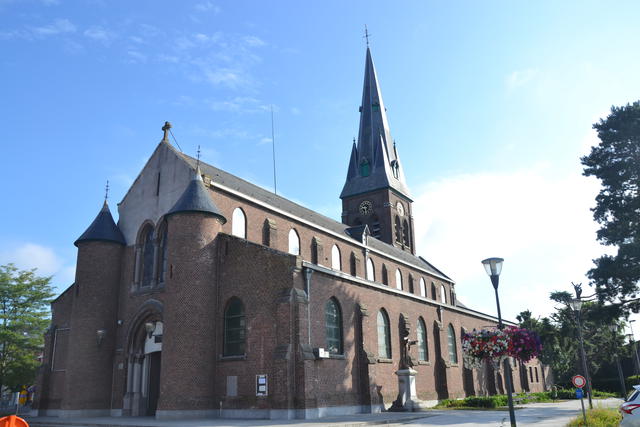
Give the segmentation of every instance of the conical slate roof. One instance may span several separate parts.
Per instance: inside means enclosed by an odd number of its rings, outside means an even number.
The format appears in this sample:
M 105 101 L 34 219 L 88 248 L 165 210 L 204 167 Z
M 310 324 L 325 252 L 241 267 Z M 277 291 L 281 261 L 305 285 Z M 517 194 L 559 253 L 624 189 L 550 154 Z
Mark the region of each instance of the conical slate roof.
M 102 208 L 95 219 L 82 235 L 74 242 L 74 246 L 78 246 L 78 243 L 88 241 L 106 241 L 126 245 L 124 237 L 119 228 L 116 224 L 112 216 L 106 200 L 105 201 Z
M 215 204 L 209 194 L 202 180 L 200 169 L 197 167 L 192 179 L 182 195 L 166 215 L 171 215 L 182 212 L 198 212 L 212 215 L 217 217 L 223 224 L 227 221 Z
M 391 135 L 376 72 L 369 47 L 367 47 L 362 102 L 360 109 L 360 121 L 357 145 L 353 147 L 350 159 L 347 178 L 340 197 L 343 198 L 383 188 L 391 188 L 410 199 L 410 194 L 404 178 L 404 173 Z

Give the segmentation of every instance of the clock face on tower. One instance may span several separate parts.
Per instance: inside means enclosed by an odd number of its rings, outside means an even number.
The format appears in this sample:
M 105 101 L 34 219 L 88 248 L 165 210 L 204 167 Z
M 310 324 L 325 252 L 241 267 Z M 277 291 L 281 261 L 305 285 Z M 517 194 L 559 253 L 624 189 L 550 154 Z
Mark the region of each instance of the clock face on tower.
M 359 206 L 359 212 L 363 215 L 370 215 L 373 211 L 373 206 L 371 201 L 366 200 L 362 202 L 361 202 Z
M 399 201 L 396 206 L 396 211 L 397 209 L 398 214 L 400 217 L 404 216 L 404 208 L 403 206 Z

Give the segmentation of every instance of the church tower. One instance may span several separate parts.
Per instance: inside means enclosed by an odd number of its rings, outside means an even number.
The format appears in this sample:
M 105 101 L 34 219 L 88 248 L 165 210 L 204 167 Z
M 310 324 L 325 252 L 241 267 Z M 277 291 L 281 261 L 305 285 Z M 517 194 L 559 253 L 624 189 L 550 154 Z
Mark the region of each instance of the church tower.
M 386 113 L 374 65 L 369 47 L 367 47 L 362 102 L 360 108 L 360 119 L 358 141 L 354 141 L 345 184 L 340 196 L 343 208 L 342 222 L 350 226 L 367 225 L 372 235 L 378 239 L 414 254 L 415 250 L 412 209 L 412 200 L 405 179 L 402 165 L 398 154 L 396 145 L 391 136 Z

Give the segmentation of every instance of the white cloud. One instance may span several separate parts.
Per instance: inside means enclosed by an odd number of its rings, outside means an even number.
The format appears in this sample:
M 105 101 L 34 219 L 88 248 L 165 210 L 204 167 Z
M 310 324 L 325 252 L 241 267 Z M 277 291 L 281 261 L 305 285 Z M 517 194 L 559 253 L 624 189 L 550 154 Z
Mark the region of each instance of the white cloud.
M 507 90 L 511 91 L 525 85 L 535 78 L 538 73 L 538 69 L 531 69 L 518 70 L 514 71 L 507 76 L 506 81 Z
M 222 101 L 218 100 L 212 100 L 206 101 L 214 111 L 224 111 L 240 113 L 250 113 L 270 111 L 270 106 L 263 103 L 259 100 L 251 97 L 235 97 L 231 99 Z
M 584 275 L 592 265 L 592 261 L 606 250 L 595 241 L 596 225 L 592 219 L 590 210 L 598 189 L 597 181 L 585 178 L 578 173 L 557 178 L 544 164 L 527 169 L 506 173 L 492 172 L 460 175 L 430 183 L 415 196 L 414 213 L 418 252 L 457 281 L 457 291 L 461 301 L 481 311 L 495 314 L 495 302 L 490 283 L 480 263 L 482 259 L 493 256 L 506 258 L 500 286 L 501 304 L 505 317 L 512 319 L 521 311 L 530 308 L 535 315 L 547 314 L 553 309 L 547 295 L 554 290 L 570 290 L 570 281 L 588 283 Z
M 147 58 L 144 54 L 138 51 L 134 50 L 129 50 L 128 49 L 127 54 L 131 62 L 138 63 L 142 63 L 146 62 Z
M 255 36 L 244 36 L 244 41 L 248 46 L 253 47 L 258 47 L 265 46 L 266 44 L 263 40 Z
M 93 26 L 84 31 L 85 36 L 91 39 L 107 43 L 115 37 L 114 33 L 111 32 L 100 26 Z
M 32 27 L 32 32 L 37 35 L 43 36 L 58 35 L 58 34 L 73 33 L 76 31 L 75 25 L 71 23 L 68 19 L 57 19 L 52 23 L 44 26 L 36 27 Z
M 38 274 L 47 276 L 55 274 L 61 269 L 63 262 L 55 253 L 51 248 L 32 243 L 24 243 L 10 250 L 4 251 L 0 253 L 0 257 L 3 264 L 8 263 L 14 263 L 19 269 L 27 269 L 38 268 Z
M 194 7 L 197 11 L 202 12 L 210 12 L 216 14 L 220 13 L 221 10 L 219 6 L 218 6 L 214 3 L 210 1 L 207 1 L 196 4 Z

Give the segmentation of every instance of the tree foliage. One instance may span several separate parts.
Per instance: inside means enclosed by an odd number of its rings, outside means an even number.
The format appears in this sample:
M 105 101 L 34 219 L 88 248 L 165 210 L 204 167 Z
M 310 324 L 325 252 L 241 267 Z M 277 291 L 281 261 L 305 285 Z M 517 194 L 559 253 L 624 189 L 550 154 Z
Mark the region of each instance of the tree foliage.
M 620 310 L 619 314 L 630 309 L 637 313 L 640 309 L 640 302 L 637 298 L 640 273 L 640 101 L 620 107 L 612 107 L 610 115 L 592 126 L 598 133 L 600 143 L 592 148 L 590 154 L 581 159 L 584 168 L 583 175 L 597 177 L 601 183 L 601 189 L 596 198 L 596 206 L 593 210 L 593 216 L 600 226 L 596 237 L 602 244 L 617 247 L 617 253 L 613 255 L 604 255 L 594 261 L 595 265 L 587 274 L 595 286 L 600 303 L 608 302 L 615 304 Z
M 53 293 L 50 285 L 51 277 L 38 277 L 34 270 L 20 270 L 12 264 L 0 266 L 0 391 L 4 385 L 16 391 L 21 385 L 31 384 L 35 377 L 36 370 L 39 364 L 37 357 L 41 352 L 43 347 L 43 335 L 49 323 L 49 306 Z
M 563 303 L 572 295 L 566 292 L 555 292 L 550 296 L 553 301 L 561 303 L 549 317 L 534 318 L 529 310 L 523 311 L 516 317 L 521 327 L 537 332 L 541 339 L 543 348 L 540 360 L 551 367 L 553 371 L 558 384 L 567 384 L 572 376 L 582 372 L 580 356 L 578 333 L 575 313 Z M 595 377 L 601 368 L 611 362 L 612 351 L 624 351 L 624 336 L 621 329 L 616 333 L 611 332 L 606 325 L 611 323 L 611 317 L 607 317 L 608 313 L 602 306 L 594 302 L 585 302 L 582 308 L 581 319 L 585 350 L 588 362 L 590 375 Z

